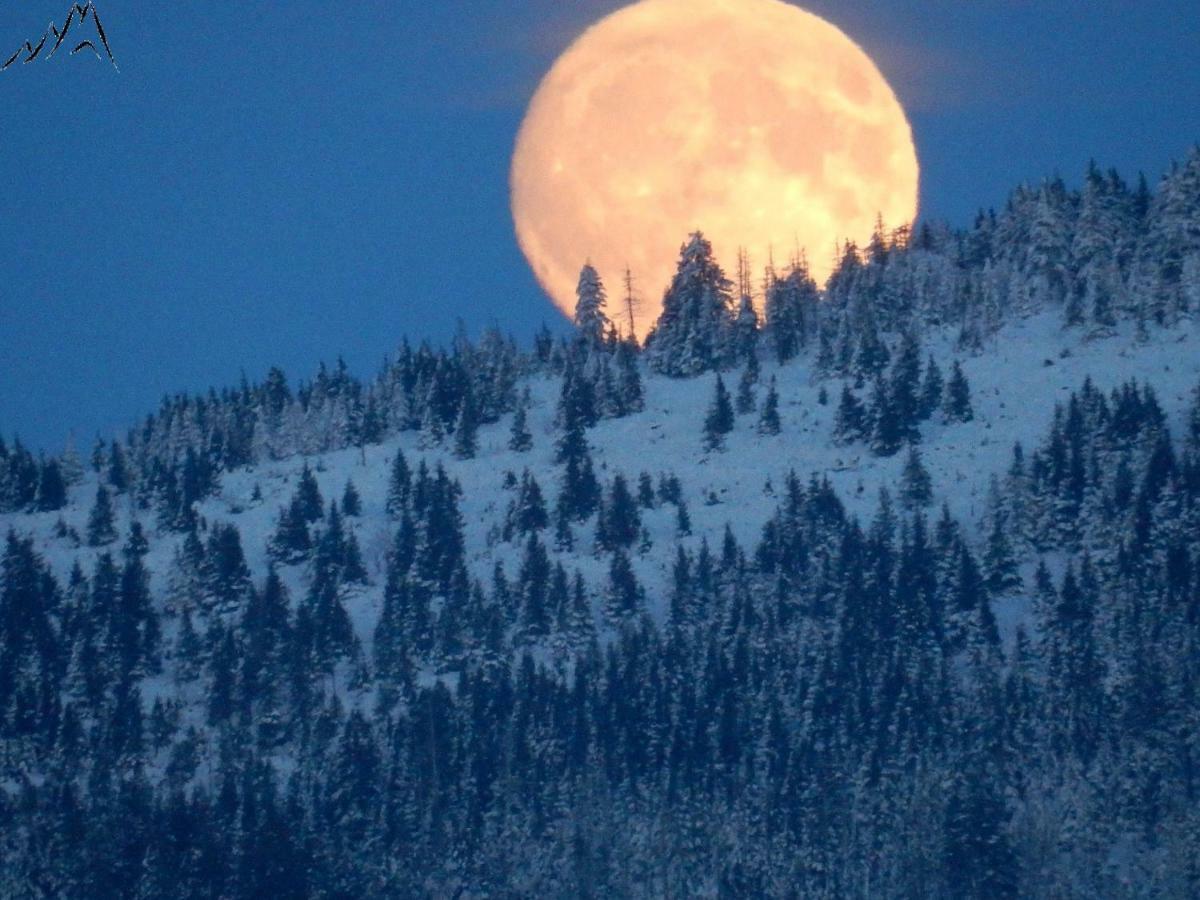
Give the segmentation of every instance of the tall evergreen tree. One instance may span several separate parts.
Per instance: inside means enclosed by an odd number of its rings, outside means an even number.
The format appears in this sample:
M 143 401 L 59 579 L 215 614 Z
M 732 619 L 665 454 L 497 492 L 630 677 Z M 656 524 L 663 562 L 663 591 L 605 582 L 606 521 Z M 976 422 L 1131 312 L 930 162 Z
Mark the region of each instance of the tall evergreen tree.
M 605 312 L 606 302 L 606 293 L 599 275 L 591 263 L 586 263 L 581 270 L 576 292 L 577 299 L 574 317 L 574 323 L 580 339 L 589 347 L 598 347 L 602 346 L 612 325 Z
M 526 452 L 532 449 L 533 443 L 532 436 L 527 425 L 527 406 L 523 403 L 517 407 L 513 417 L 508 444 L 509 449 L 515 452 Z
M 95 500 L 88 518 L 87 535 L 87 541 L 90 546 L 97 547 L 109 544 L 116 540 L 117 535 L 114 523 L 114 513 L 108 489 L 103 485 L 98 485 Z
M 778 435 L 781 430 L 781 422 L 778 407 L 779 401 L 775 378 L 772 376 L 760 416 L 758 426 L 758 432 L 763 435 Z
M 681 250 L 677 271 L 664 297 L 662 313 L 646 345 L 649 364 L 653 370 L 674 377 L 686 377 L 723 366 L 729 362 L 731 354 L 731 336 L 734 321 L 732 292 L 733 286 L 715 260 L 711 244 L 698 232 L 691 235 Z
M 475 457 L 478 447 L 477 433 L 479 422 L 473 392 L 468 389 L 464 394 L 455 428 L 454 453 L 458 459 L 471 459 Z
M 947 422 L 970 422 L 974 417 L 969 385 L 959 363 L 955 361 L 953 365 L 950 378 L 946 385 L 943 403 L 943 416 Z
M 868 436 L 868 424 L 867 413 L 862 403 L 847 385 L 843 385 L 842 392 L 835 418 L 833 436 L 835 442 L 841 444 L 851 444 L 864 439 Z
M 932 501 L 932 478 L 924 465 L 917 446 L 911 445 L 901 474 L 900 499 L 908 509 L 916 509 L 928 506 Z
M 715 383 L 714 395 L 705 418 L 704 427 L 704 447 L 708 450 L 714 450 L 722 448 L 724 444 L 724 436 L 733 430 L 734 422 L 734 410 L 727 390 L 721 377 L 718 373 Z

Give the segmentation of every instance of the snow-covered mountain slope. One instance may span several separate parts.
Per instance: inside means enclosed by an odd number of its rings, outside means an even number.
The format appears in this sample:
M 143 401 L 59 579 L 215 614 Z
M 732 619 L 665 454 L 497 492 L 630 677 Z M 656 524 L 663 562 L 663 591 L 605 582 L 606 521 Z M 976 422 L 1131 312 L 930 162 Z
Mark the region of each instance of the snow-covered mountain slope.
M 815 378 L 809 358 L 781 366 L 764 362 L 757 394 L 761 405 L 766 383 L 774 376 L 780 393 L 781 434 L 759 435 L 756 414 L 741 415 L 723 450 L 706 452 L 700 435 L 715 376 L 679 380 L 648 375 L 644 412 L 601 422 L 586 434 L 601 483 L 620 471 L 633 483 L 640 472 L 678 474 L 692 519 L 692 535 L 678 538 L 673 506 L 643 511 L 643 524 L 655 546 L 632 560 L 652 615 L 661 618 L 676 543 L 695 549 L 705 539 L 716 549 L 727 523 L 743 546 L 752 546 L 778 499 L 775 490 L 789 471 L 828 478 L 851 512 L 868 517 L 883 486 L 895 492 L 905 455 L 879 458 L 862 445 L 836 446 L 831 435 L 841 381 Z M 921 453 L 934 481 L 934 506 L 944 503 L 968 529 L 979 523 L 990 476 L 1003 474 L 1016 442 L 1032 449 L 1046 432 L 1055 406 L 1089 378 L 1105 392 L 1132 378 L 1154 388 L 1173 429 L 1178 429 L 1200 377 L 1200 330 L 1190 324 L 1152 332 L 1149 340 L 1136 341 L 1131 326 L 1106 339 L 1086 339 L 1078 329 L 1064 331 L 1056 314 L 1047 313 L 1007 325 L 973 356 L 957 352 L 951 333 L 928 335 L 924 348 L 946 369 L 957 358 L 969 379 L 975 416 L 972 422 L 945 424 L 937 416 L 922 425 Z M 360 637 L 368 643 L 380 608 L 385 561 L 394 525 L 384 510 L 391 462 L 399 448 L 414 466 L 422 458 L 461 483 L 468 561 L 474 576 L 486 582 L 498 562 L 513 574 L 521 557 L 522 541 L 501 542 L 497 532 L 514 491 L 504 488 L 505 473 L 529 470 L 539 481 L 550 503 L 557 492 L 561 467 L 554 464 L 555 412 L 561 379 L 537 375 L 530 383 L 533 450 L 522 454 L 508 449 L 510 417 L 480 429 L 476 458 L 460 460 L 446 446 L 425 446 L 420 433 L 408 432 L 379 445 L 258 465 L 222 475 L 219 491 L 198 509 L 205 520 L 236 523 L 256 581 L 266 573 L 268 540 L 305 464 L 313 468 L 325 499 L 340 497 L 347 481 L 353 481 L 363 498 L 363 516 L 352 520 L 371 581 L 346 602 Z M 59 518 L 83 535 L 96 486 L 92 472 L 71 489 L 69 506 L 60 512 L 0 516 L 0 527 L 34 535 L 39 549 L 64 579 L 77 559 L 88 572 L 98 551 L 55 535 Z M 592 552 L 593 519 L 578 529 L 574 550 L 549 552 L 597 585 L 607 573 L 607 560 Z M 152 537 L 147 566 L 155 575 L 154 591 L 160 594 L 179 536 Z M 294 597 L 302 596 L 304 566 L 284 569 Z M 118 509 L 117 531 L 123 535 L 136 512 L 128 502 Z

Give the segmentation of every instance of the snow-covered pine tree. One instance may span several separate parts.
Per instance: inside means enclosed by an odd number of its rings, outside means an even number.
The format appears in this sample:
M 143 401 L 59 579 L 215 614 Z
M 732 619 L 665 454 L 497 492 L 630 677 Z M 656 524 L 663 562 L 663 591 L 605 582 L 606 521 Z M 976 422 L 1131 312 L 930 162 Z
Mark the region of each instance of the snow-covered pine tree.
M 533 441 L 527 422 L 527 407 L 525 403 L 520 403 L 514 413 L 510 431 L 508 446 L 511 451 L 524 453 L 532 449 Z
M 598 348 L 603 346 L 611 328 L 611 324 L 605 312 L 606 302 L 606 293 L 600 277 L 595 268 L 588 261 L 581 270 L 576 291 L 577 299 L 574 316 L 574 324 L 581 341 L 590 348 Z
M 754 391 L 754 387 L 757 383 L 759 378 L 759 366 L 756 356 L 751 356 L 748 360 L 739 379 L 735 405 L 738 414 L 743 415 L 754 411 L 756 406 Z
M 843 385 L 841 396 L 835 415 L 833 438 L 836 444 L 848 445 L 867 438 L 869 432 L 867 410 L 848 385 Z
M 616 389 L 619 400 L 618 415 L 626 415 L 642 411 L 645 405 L 644 391 L 638 364 L 638 349 L 634 338 L 626 338 L 618 341 L 614 358 L 616 369 Z
M 946 422 L 968 422 L 973 420 L 974 414 L 971 399 L 969 384 L 959 363 L 956 359 L 952 366 L 951 376 L 945 387 L 943 405 L 943 415 Z
M 99 484 L 97 488 L 93 505 L 88 517 L 87 534 L 87 541 L 89 546 L 96 547 L 104 546 L 116 540 L 117 535 L 114 523 L 115 516 L 109 492 L 105 485 Z
M 682 247 L 676 273 L 664 296 L 662 312 L 645 347 L 649 364 L 654 371 L 674 377 L 688 377 L 727 365 L 732 356 L 731 337 L 734 321 L 732 285 L 714 258 L 712 247 L 699 231 L 692 234 Z
M 932 479 L 922 460 L 918 448 L 911 444 L 901 475 L 899 496 L 903 505 L 911 510 L 928 506 L 932 501 Z
M 806 262 L 801 257 L 781 280 L 769 277 L 766 291 L 764 337 L 777 361 L 783 363 L 790 361 L 809 344 L 817 330 L 819 290 L 809 274 Z
M 704 421 L 703 440 L 705 449 L 714 450 L 722 448 L 724 444 L 724 436 L 734 429 L 734 410 L 727 390 L 719 373 L 715 379 L 714 395 Z
M 921 420 L 929 419 L 933 413 L 941 408 L 943 396 L 944 382 L 941 371 L 932 355 L 927 360 L 921 387 L 919 401 L 919 416 Z
M 478 447 L 478 440 L 477 435 L 479 423 L 473 392 L 468 388 L 464 392 L 455 428 L 454 447 L 454 455 L 459 459 L 471 459 L 475 457 Z
M 775 376 L 772 376 L 770 380 L 757 427 L 758 432 L 763 435 L 778 435 L 781 430 L 781 421 L 779 411 L 779 399 Z
M 348 479 L 344 489 L 341 504 L 343 514 L 348 517 L 358 517 L 362 515 L 362 502 L 360 493 L 352 480 Z

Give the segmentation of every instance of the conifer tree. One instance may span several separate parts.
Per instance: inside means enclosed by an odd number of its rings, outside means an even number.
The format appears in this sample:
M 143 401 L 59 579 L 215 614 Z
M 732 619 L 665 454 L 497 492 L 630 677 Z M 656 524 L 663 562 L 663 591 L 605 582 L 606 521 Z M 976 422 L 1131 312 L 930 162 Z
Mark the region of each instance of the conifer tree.
M 293 502 L 297 505 L 298 511 L 306 523 L 318 522 L 324 517 L 324 502 L 314 474 L 305 461 L 302 470 Z
M 817 286 L 810 276 L 804 260 L 798 260 L 783 279 L 771 278 L 768 283 L 765 306 L 765 336 L 779 363 L 786 363 L 795 357 L 810 341 L 816 328 L 817 307 L 819 296 Z
M 547 602 L 551 573 L 551 566 L 547 552 L 536 533 L 531 533 L 527 540 L 517 582 L 521 605 L 520 627 L 525 639 L 537 639 L 548 634 L 551 620 Z
M 904 335 L 889 375 L 888 388 L 890 401 L 900 422 L 906 440 L 912 441 L 918 439 L 917 424 L 921 417 L 921 369 L 920 346 L 914 333 L 910 331 Z
M 610 620 L 619 624 L 631 621 L 641 609 L 643 593 L 635 575 L 628 557 L 620 549 L 613 553 L 609 571 L 608 587 L 605 604 L 605 610 Z
M 677 502 L 676 519 L 676 534 L 681 537 L 688 536 L 692 533 L 692 528 L 690 516 L 686 503 L 681 497 Z
M 277 526 L 269 546 L 270 552 L 274 560 L 281 563 L 293 564 L 306 559 L 312 548 L 311 535 L 299 502 L 294 498 L 281 512 Z
M 758 426 L 758 433 L 764 435 L 778 435 L 781 430 L 781 422 L 778 408 L 779 404 L 779 399 L 774 375 L 772 376 L 760 416 Z
M 954 891 L 957 895 L 972 900 L 999 900 L 1020 896 L 1016 856 L 1005 829 L 1009 817 L 1002 794 L 997 790 L 989 773 L 978 763 L 970 771 L 954 773 L 951 781 L 943 828 L 943 871 L 955 886 Z
M 607 498 L 602 506 L 598 526 L 598 542 L 603 549 L 612 550 L 631 547 L 638 539 L 641 528 L 640 516 L 637 504 L 623 475 L 618 473 L 614 478 Z
M 882 378 L 877 378 L 872 393 L 869 415 L 871 428 L 870 439 L 871 450 L 879 456 L 891 456 L 898 452 L 905 443 L 907 429 L 900 416 L 900 411 L 893 402 L 890 391 Z
M 526 469 L 522 475 L 517 498 L 514 505 L 513 524 L 518 534 L 524 535 L 544 529 L 549 525 L 549 519 L 539 482 Z
M 577 300 L 574 317 L 574 323 L 580 339 L 589 347 L 602 347 L 611 325 L 605 312 L 606 300 L 606 293 L 599 275 L 589 262 L 582 267 L 576 291 Z
M 362 505 L 361 496 L 358 491 L 352 480 L 348 479 L 344 489 L 341 504 L 342 513 L 348 517 L 358 517 L 362 515 Z
M 123 450 L 120 444 L 114 440 L 110 445 L 107 475 L 107 483 L 116 493 L 121 493 L 129 488 L 130 477 Z
M 639 474 L 637 494 L 639 506 L 644 509 L 653 509 L 656 505 L 656 500 L 655 491 L 652 478 L 648 472 L 643 471 Z
M 942 374 L 934 358 L 930 356 L 927 361 L 921 387 L 919 402 L 919 414 L 922 421 L 929 418 L 942 406 L 944 384 Z
M 464 394 L 455 428 L 454 453 L 458 459 L 474 459 L 478 446 L 477 434 L 479 422 L 473 391 L 467 389 Z
M 751 298 L 748 294 L 743 294 L 739 302 L 737 312 L 734 319 L 731 337 L 731 361 L 747 361 L 757 359 L 759 332 L 759 319 Z
M 1023 584 L 1014 559 L 1008 533 L 1007 518 L 1002 511 L 995 511 L 992 516 L 984 550 L 983 563 L 987 587 L 994 595 L 1001 595 L 1020 588 Z
M 724 436 L 733 430 L 734 422 L 734 413 L 728 392 L 724 384 L 722 377 L 718 374 L 716 378 L 714 396 L 707 413 L 704 424 L 704 447 L 708 450 L 715 450 L 724 447 Z
M 759 374 L 757 360 L 753 355 L 747 363 L 739 380 L 736 401 L 736 410 L 739 415 L 750 413 L 754 411 L 756 406 L 754 391 L 754 387 L 758 380 Z
M 515 452 L 526 452 L 532 449 L 533 441 L 527 422 L 527 406 L 522 402 L 517 408 L 513 417 L 508 444 L 509 449 Z
M 688 377 L 725 365 L 731 352 L 731 334 L 733 327 L 733 286 L 715 260 L 711 244 L 698 232 L 691 235 L 681 250 L 677 271 L 664 297 L 662 313 L 646 345 L 649 363 L 653 370 L 674 377 Z
M 867 413 L 862 403 L 850 389 L 848 385 L 844 385 L 835 418 L 833 436 L 835 442 L 844 445 L 854 443 L 867 437 Z
M 66 504 L 67 495 L 66 488 L 66 483 L 58 462 L 53 459 L 42 463 L 40 467 L 40 473 L 37 494 L 37 508 L 41 511 L 55 511 L 63 508 Z
M 924 465 L 917 446 L 911 445 L 901 474 L 900 499 L 907 509 L 916 509 L 928 506 L 932 501 L 932 479 Z
M 959 364 L 956 360 L 953 365 L 950 378 L 946 385 L 943 403 L 943 416 L 947 422 L 970 422 L 974 417 L 968 381 Z
M 620 399 L 620 415 L 626 415 L 642 411 L 645 405 L 644 390 L 639 369 L 636 339 L 631 336 L 618 342 L 614 360 L 617 370 L 617 392 Z
M 398 518 L 408 505 L 412 489 L 412 475 L 402 450 L 398 449 L 393 460 L 389 481 L 386 508 L 388 514 L 394 518 Z
M 94 503 L 88 518 L 87 539 L 89 546 L 97 547 L 109 544 L 116 540 L 117 536 L 114 523 L 114 513 L 108 490 L 104 485 L 98 485 Z

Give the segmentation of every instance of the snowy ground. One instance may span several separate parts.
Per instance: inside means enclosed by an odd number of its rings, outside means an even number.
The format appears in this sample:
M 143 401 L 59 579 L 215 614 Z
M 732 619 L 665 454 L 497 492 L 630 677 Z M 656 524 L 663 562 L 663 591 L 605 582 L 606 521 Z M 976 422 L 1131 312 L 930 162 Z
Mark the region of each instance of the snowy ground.
M 756 433 L 757 413 L 740 417 L 722 452 L 703 452 L 700 429 L 712 395 L 714 376 L 679 381 L 647 376 L 645 412 L 619 420 L 603 421 L 587 435 L 601 482 L 620 470 L 634 483 L 639 473 L 675 472 L 681 480 L 694 527 L 685 543 L 695 549 L 705 536 L 716 550 L 726 522 L 749 550 L 778 500 L 765 487 L 768 481 L 778 487 L 792 468 L 806 481 L 809 474 L 827 475 L 852 512 L 869 517 L 880 487 L 897 483 L 905 454 L 879 460 L 862 447 L 837 447 L 830 439 L 841 382 L 825 382 L 829 403 L 822 407 L 809 363 L 803 360 L 781 367 L 766 362 L 757 395 L 760 404 L 771 375 L 777 378 L 783 427 L 779 436 L 765 437 Z M 1132 377 L 1153 386 L 1176 434 L 1200 377 L 1200 329 L 1190 325 L 1152 333 L 1149 342 L 1137 344 L 1130 328 L 1109 339 L 1086 341 L 1077 331 L 1063 332 L 1055 313 L 1008 325 L 976 356 L 956 354 L 949 333 L 925 343 L 945 372 L 958 357 L 971 383 L 975 421 L 947 426 L 935 421 L 923 425 L 922 455 L 936 487 L 935 505 L 945 502 L 968 529 L 977 525 L 991 475 L 1004 472 L 1016 441 L 1033 450 L 1046 433 L 1054 407 L 1089 376 L 1105 392 Z M 399 446 L 414 467 L 423 456 L 431 468 L 439 461 L 463 486 L 462 506 L 472 573 L 487 583 L 497 560 L 513 575 L 519 562 L 520 545 L 492 541 L 513 493 L 502 488 L 504 474 L 529 468 L 538 479 L 550 505 L 557 493 L 559 468 L 552 463 L 558 379 L 538 378 L 531 383 L 533 451 L 521 455 L 508 450 L 509 420 L 480 429 L 477 458 L 456 460 L 447 448 L 422 449 L 418 433 L 407 433 L 378 446 L 309 458 L 325 498 L 339 497 L 350 478 L 363 496 L 364 515 L 354 523 L 373 583 L 346 603 L 361 637 L 369 640 L 381 601 L 384 562 L 392 527 L 383 510 L 391 459 Z M 227 473 L 218 496 L 205 501 L 200 511 L 208 520 L 236 522 L 254 575 L 261 580 L 267 568 L 265 548 L 281 507 L 291 498 L 303 458 Z M 661 616 L 676 536 L 674 507 L 665 507 L 642 515 L 655 549 L 633 561 L 655 615 Z M 60 513 L 0 516 L 0 528 L 36 533 L 39 548 L 64 579 L 77 557 L 87 572 L 99 551 L 75 547 L 52 533 Z M 576 528 L 576 551 L 561 555 L 569 571 L 580 568 L 593 586 L 602 583 L 608 564 L 591 553 L 591 524 Z M 83 535 L 96 484 L 91 474 L 71 491 L 71 503 L 61 516 Z M 154 591 L 161 592 L 178 537 L 152 538 L 148 564 L 155 575 Z M 284 571 L 295 599 L 303 595 L 303 566 Z M 1007 625 L 1019 613 L 1020 603 L 997 612 Z M 122 507 L 118 527 L 123 535 L 132 511 Z M 250 503 L 255 484 L 262 488 L 263 502 Z M 738 373 L 726 374 L 732 392 Z

